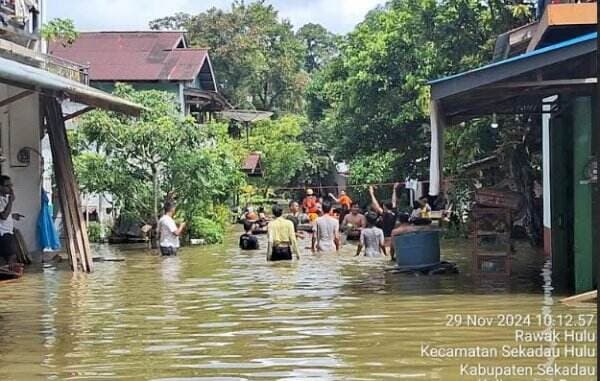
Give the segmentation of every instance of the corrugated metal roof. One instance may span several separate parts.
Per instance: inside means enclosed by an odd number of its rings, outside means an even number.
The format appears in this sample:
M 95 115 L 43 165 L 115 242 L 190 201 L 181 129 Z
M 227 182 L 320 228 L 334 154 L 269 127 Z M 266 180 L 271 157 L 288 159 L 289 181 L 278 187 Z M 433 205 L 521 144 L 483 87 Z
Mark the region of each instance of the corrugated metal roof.
M 539 49 L 523 54 L 500 61 L 489 64 L 472 70 L 434 80 L 427 82 L 430 84 L 435 84 L 454 79 L 475 73 L 485 71 L 490 69 L 496 67 L 519 61 L 528 59 L 532 57 L 544 54 L 549 52 L 554 51 L 574 45 L 597 39 L 597 33 L 594 32 L 575 38 Z
M 157 80 L 180 81 L 193 81 L 201 69 L 208 55 L 208 51 L 204 49 L 197 49 L 177 48 L 185 45 L 185 38 L 183 32 L 88 32 L 81 34 L 72 45 L 66 47 L 56 43 L 51 43 L 49 49 L 51 54 L 79 63 L 90 66 L 89 77 L 91 81 L 150 81 Z

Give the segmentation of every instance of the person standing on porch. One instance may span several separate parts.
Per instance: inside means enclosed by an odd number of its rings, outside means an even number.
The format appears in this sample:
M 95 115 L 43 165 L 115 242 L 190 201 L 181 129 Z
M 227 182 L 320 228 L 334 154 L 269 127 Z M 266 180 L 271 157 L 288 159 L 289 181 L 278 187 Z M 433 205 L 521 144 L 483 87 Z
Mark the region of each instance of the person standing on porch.
M 173 218 L 176 208 L 174 203 L 167 203 L 164 208 L 165 214 L 160 219 L 158 223 L 160 252 L 162 256 L 175 256 L 180 245 L 179 237 L 185 229 L 186 223 L 182 222 L 178 227 Z
M 0 178 L 0 257 L 9 264 L 15 263 L 17 258 L 17 241 L 14 232 L 14 221 L 13 217 L 19 218 L 20 215 L 14 214 L 12 212 L 13 205 L 15 198 L 12 182 L 9 176 L 2 175 Z

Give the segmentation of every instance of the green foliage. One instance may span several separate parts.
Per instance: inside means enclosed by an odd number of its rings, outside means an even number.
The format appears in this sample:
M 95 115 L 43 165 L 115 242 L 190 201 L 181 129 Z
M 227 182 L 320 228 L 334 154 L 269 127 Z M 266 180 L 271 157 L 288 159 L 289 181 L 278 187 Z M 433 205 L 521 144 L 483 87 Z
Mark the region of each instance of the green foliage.
M 244 158 L 251 152 L 260 152 L 264 177 L 254 180 L 255 185 L 267 192 L 269 188 L 285 186 L 300 173 L 309 158 L 304 144 L 300 138 L 307 123 L 305 118 L 293 115 L 287 115 L 275 120 L 267 120 L 259 122 L 252 129 L 248 145 L 245 139 L 237 141 L 236 151 L 244 153 Z
M 243 105 L 249 98 L 256 109 L 279 111 L 301 111 L 303 89 L 309 79 L 303 69 L 303 46 L 295 36 L 292 26 L 287 20 L 280 20 L 279 15 L 273 6 L 261 1 L 246 3 L 242 1 L 234 1 L 230 10 L 226 11 L 214 7 L 195 16 L 181 14 L 152 21 L 151 27 L 157 29 L 187 29 L 192 46 L 206 47 L 210 49 L 212 61 L 220 83 L 220 89 L 235 105 Z
M 52 20 L 51 20 L 42 26 L 40 31 L 43 38 L 49 41 L 54 41 L 59 42 L 65 47 L 71 44 L 78 38 L 79 34 L 76 29 L 72 20 L 68 19 L 57 18 Z
M 304 68 L 309 74 L 320 69 L 324 66 L 338 53 L 337 46 L 338 37 L 319 24 L 309 23 L 301 27 L 296 33 L 296 37 L 303 43 L 305 48 L 304 61 Z
M 91 221 L 87 226 L 88 237 L 90 242 L 98 243 L 102 241 L 103 237 L 105 237 L 106 233 L 106 229 L 99 223 L 94 221 Z
M 361 184 L 363 192 L 368 188 L 367 184 L 385 183 L 394 181 L 390 174 L 394 173 L 393 165 L 397 158 L 392 152 L 379 152 L 364 156 L 360 156 L 350 162 L 350 171 L 352 175 L 350 179 L 352 184 Z
M 191 238 L 201 238 L 205 240 L 207 244 L 222 243 L 225 233 L 223 225 L 213 219 L 200 216 L 195 216 L 197 217 L 192 218 L 189 230 Z
M 155 221 L 167 193 L 176 193 L 179 213 L 187 219 L 197 216 L 208 216 L 214 205 L 224 203 L 235 190 L 243 184 L 243 176 L 239 169 L 239 159 L 233 154 L 232 145 L 226 135 L 198 127 L 191 118 L 182 118 L 171 95 L 158 91 L 134 91 L 130 86 L 116 85 L 115 94 L 143 105 L 148 109 L 137 119 L 110 112 L 92 111 L 82 118 L 78 128 L 70 134 L 74 156 L 74 162 L 79 182 L 84 190 L 91 193 L 109 193 L 113 195 L 114 205 L 122 214 L 150 222 Z
M 339 45 L 339 52 L 325 68 L 315 74 L 307 90 L 307 115 L 310 121 L 326 140 L 337 160 L 353 160 L 360 170 L 364 167 L 360 163 L 372 163 L 372 155 L 379 155 L 383 152 L 391 152 L 395 158 L 389 158 L 386 177 L 400 179 L 407 176 L 426 177 L 428 173 L 429 139 L 429 80 L 477 67 L 491 59 L 495 39 L 498 34 L 526 22 L 529 14 L 522 11 L 531 6 L 531 1 L 496 1 L 482 2 L 478 0 L 392 0 L 383 7 L 373 10 Z M 453 171 L 468 160 L 484 155 L 493 147 L 481 124 L 450 133 L 448 142 L 451 150 L 466 149 L 457 155 L 462 163 L 450 162 Z M 475 142 L 483 131 L 483 140 Z

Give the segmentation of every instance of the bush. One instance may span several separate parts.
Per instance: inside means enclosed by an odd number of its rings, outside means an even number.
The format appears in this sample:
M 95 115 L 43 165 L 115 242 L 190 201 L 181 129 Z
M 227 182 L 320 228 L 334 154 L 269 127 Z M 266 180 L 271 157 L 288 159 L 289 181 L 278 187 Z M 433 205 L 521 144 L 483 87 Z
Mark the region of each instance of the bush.
M 93 221 L 88 224 L 87 228 L 89 241 L 97 243 L 101 242 L 103 238 L 106 234 L 106 228 L 101 225 L 100 223 Z
M 190 238 L 201 238 L 205 240 L 207 244 L 223 243 L 223 240 L 225 231 L 222 225 L 220 225 L 217 221 L 201 216 L 197 216 L 192 219 L 190 227 Z

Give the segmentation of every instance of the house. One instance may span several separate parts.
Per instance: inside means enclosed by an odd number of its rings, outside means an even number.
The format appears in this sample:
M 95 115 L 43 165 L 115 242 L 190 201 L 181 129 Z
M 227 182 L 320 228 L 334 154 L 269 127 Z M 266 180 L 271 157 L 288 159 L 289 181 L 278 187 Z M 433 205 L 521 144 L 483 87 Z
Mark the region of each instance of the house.
M 242 167 L 242 171 L 247 174 L 248 177 L 262 177 L 264 173 L 262 168 L 261 161 L 261 152 L 251 152 L 247 157 L 244 162 Z
M 435 196 L 441 191 L 443 168 L 443 129 L 448 128 L 460 128 L 459 123 L 478 117 L 497 114 L 522 115 L 538 119 L 543 143 L 543 182 L 544 250 L 552 262 L 553 287 L 582 293 L 596 287 L 594 271 L 600 252 L 598 227 L 600 223 L 600 200 L 593 198 L 594 186 L 598 192 L 597 162 L 600 132 L 594 125 L 599 119 L 596 94 L 598 67 L 596 61 L 598 36 L 594 30 L 596 26 L 597 3 L 593 2 L 576 3 L 553 1 L 540 10 L 541 17 L 538 21 L 502 35 L 496 45 L 496 61 L 488 65 L 431 82 L 431 131 L 430 195 Z
M 185 33 L 177 31 L 146 31 L 141 32 L 109 31 L 105 32 L 82 32 L 73 44 L 65 46 L 60 43 L 50 43 L 48 50 L 50 54 L 88 66 L 90 85 L 107 92 L 111 92 L 117 82 L 127 83 L 139 90 L 162 90 L 173 94 L 176 98 L 180 109 L 187 115 L 194 115 L 200 124 L 211 118 L 213 113 L 231 108 L 230 104 L 219 92 L 208 50 L 204 49 L 189 48 Z
M 143 107 L 86 85 L 85 70 L 79 65 L 41 53 L 39 30 L 42 9 L 41 1 L 27 0 L 1 0 L 0 8 L 0 173 L 12 177 L 16 198 L 12 211 L 26 216 L 15 224 L 15 228 L 22 233 L 26 247 L 32 256 L 39 261 L 40 253 L 37 236 L 37 219 L 41 208 L 42 170 L 41 139 L 49 135 L 52 151 L 52 157 L 60 198 L 60 208 L 65 216 L 66 236 L 66 246 L 74 270 L 91 271 L 93 266 L 85 227 L 79 207 L 77 185 L 74 181 L 73 170 L 64 124 L 72 115 L 65 114 L 62 103 L 66 98 L 83 105 L 135 115 L 139 114 Z

